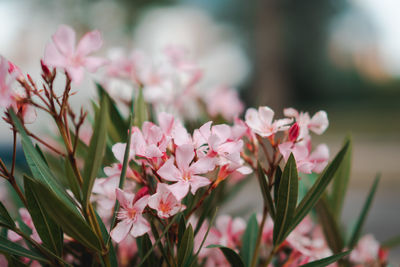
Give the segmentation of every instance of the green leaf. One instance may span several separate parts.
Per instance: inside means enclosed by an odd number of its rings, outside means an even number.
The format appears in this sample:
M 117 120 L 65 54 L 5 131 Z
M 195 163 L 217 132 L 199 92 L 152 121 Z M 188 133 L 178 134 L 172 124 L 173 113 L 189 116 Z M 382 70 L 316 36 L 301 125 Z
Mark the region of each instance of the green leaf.
M 15 224 L 4 205 L 0 202 L 0 226 L 2 226 L 11 229 L 15 229 Z
M 156 240 L 152 247 L 144 256 L 141 261 L 138 265 L 138 266 L 142 266 L 142 265 L 150 255 L 156 246 L 158 246 L 158 244 L 161 240 L 166 234 L 172 225 L 176 220 L 180 219 L 181 213 L 180 213 L 176 215 L 175 215 L 169 223 L 165 228 L 162 233 L 160 237 Z
M 167 263 L 168 267 L 171 267 L 171 265 L 169 261 L 168 253 L 164 247 L 161 242 L 157 244 L 160 251 L 162 254 L 163 260 Z M 154 220 L 150 220 L 150 223 L 153 235 L 156 240 L 159 239 L 159 236 L 157 228 L 155 224 L 154 223 L 155 218 Z
M 277 212 L 274 225 L 273 234 L 273 242 L 275 246 L 279 245 L 290 232 L 289 230 L 293 216 L 294 216 L 297 202 L 298 186 L 298 177 L 296 163 L 294 156 L 291 154 L 285 166 L 281 179 L 279 187 L 277 202 Z
M 281 179 L 282 174 L 282 170 L 279 165 L 276 170 L 275 176 L 274 187 L 274 200 L 277 200 L 278 196 L 279 187 Z
M 301 265 L 301 267 L 323 267 L 335 262 L 339 260 L 350 253 L 350 251 L 346 251 L 322 259 L 307 263 L 308 264 Z
M 250 218 L 247 225 L 246 229 L 242 237 L 242 247 L 240 251 L 240 255 L 244 262 L 245 266 L 250 266 L 256 245 L 257 238 L 259 230 L 256 214 L 253 214 Z
M 90 142 L 88 153 L 85 163 L 83 174 L 83 185 L 82 189 L 83 197 L 83 203 L 86 207 L 88 205 L 94 181 L 103 162 L 103 158 L 106 146 L 107 131 L 107 124 L 108 102 L 104 97 L 101 101 L 100 110 L 96 115 L 95 123 L 93 131 L 93 135 Z
M 152 249 L 152 244 L 148 234 L 146 234 L 137 238 L 136 237 L 136 241 L 138 248 L 140 258 L 142 258 L 146 253 Z M 142 263 L 144 265 L 142 266 L 154 267 L 152 266 L 157 266 L 157 258 L 154 252 L 151 252 L 151 256 L 147 258 L 147 260 Z
M 219 245 L 210 245 L 206 247 L 209 248 L 219 248 L 222 252 L 227 260 L 231 265 L 233 267 L 243 267 L 245 266 L 241 257 L 233 250 L 227 247 L 226 247 Z
M 64 166 L 65 170 L 65 175 L 67 179 L 69 188 L 70 188 L 77 200 L 80 201 L 82 200 L 82 192 L 80 187 L 76 176 L 72 168 L 71 164 L 69 160 L 65 160 Z
M 124 120 L 117 107 L 115 102 L 110 96 L 107 92 L 100 84 L 96 84 L 101 101 L 104 97 L 108 103 L 109 111 L 107 115 L 109 121 L 107 129 L 108 129 L 108 135 L 114 143 L 120 142 L 125 140 L 127 137 L 127 132 L 126 130 L 128 126 L 128 123 Z
M 143 93 L 143 89 L 141 88 L 139 88 L 137 98 L 136 96 L 134 107 L 134 125 L 140 128 L 142 127 L 143 122 L 148 120 L 148 113 L 147 106 L 144 99 Z
M 30 259 L 35 260 L 46 263 L 49 263 L 48 259 L 47 259 L 43 257 L 39 254 L 35 252 L 28 250 L 14 242 L 11 241 L 1 236 L 0 237 L 0 252 L 8 254 L 17 256 L 26 257 Z
M 63 242 L 63 235 L 61 229 L 49 216 L 44 208 L 41 204 L 38 199 L 37 193 L 33 190 L 34 186 L 30 179 L 24 177 L 24 184 L 25 194 L 27 201 L 28 206 L 28 210 L 31 216 L 36 229 L 45 247 L 47 248 L 55 254 L 59 256 L 63 255 L 62 254 Z
M 333 179 L 333 183 L 332 192 L 330 200 L 333 215 L 338 223 L 340 220 L 341 214 L 344 201 L 347 190 L 348 184 L 350 177 L 351 166 L 352 150 L 352 141 L 350 136 L 347 137 L 345 141 L 349 143 L 349 147 L 343 158 L 343 162 L 338 169 Z
M 184 234 L 186 230 L 186 223 L 185 216 L 182 216 L 179 221 L 178 228 L 178 247 L 180 247 L 181 242 L 183 239 Z
M 39 202 L 44 209 L 55 222 L 62 228 L 65 233 L 75 239 L 82 244 L 88 248 L 97 251 L 101 251 L 101 246 L 99 240 L 95 234 L 80 214 L 78 214 L 62 201 L 59 196 L 54 193 L 50 190 L 44 185 L 39 182 L 32 181 L 33 191 L 35 192 Z
M 327 202 L 326 197 L 322 197 L 316 205 L 316 211 L 320 222 L 322 226 L 323 231 L 328 244 L 333 253 L 338 253 L 342 251 L 344 246 L 343 239 L 336 220 L 332 213 L 331 209 Z
M 102 220 L 96 211 L 94 211 L 96 216 L 96 218 L 99 224 L 103 240 L 104 240 L 105 243 L 108 240 L 109 236 L 109 234 Z M 115 250 L 113 244 L 110 244 L 108 254 L 109 252 L 109 256 L 111 267 L 118 267 L 118 264 L 116 255 Z
M 311 210 L 315 205 L 318 201 L 329 184 L 336 172 L 342 163 L 345 155 L 349 147 L 349 142 L 346 142 L 343 148 L 339 152 L 334 159 L 318 178 L 297 207 L 296 210 L 295 215 L 292 221 L 289 232 L 295 228 Z
M 365 203 L 362 209 L 359 217 L 357 221 L 354 229 L 349 240 L 348 245 L 349 248 L 353 248 L 357 243 L 362 231 L 363 226 L 365 222 L 366 218 L 371 206 L 373 198 L 374 198 L 380 178 L 380 174 L 378 174 L 375 179 L 373 184 L 371 188 Z
M 275 220 L 275 208 L 270 191 L 268 183 L 268 178 L 265 174 L 262 167 L 258 161 L 257 171 L 257 175 L 259 183 L 264 201 L 264 206 L 266 206 L 267 207 L 272 219 Z
M 189 224 L 189 225 L 186 229 L 182 238 L 181 243 L 178 249 L 177 260 L 178 266 L 184 266 L 186 263 L 190 258 L 193 252 L 194 242 L 194 236 L 193 229 L 191 224 Z
M 14 125 L 19 133 L 21 137 L 21 141 L 26 160 L 32 173 L 34 179 L 44 184 L 54 192 L 62 201 L 65 205 L 69 206 L 72 211 L 75 207 L 71 198 L 61 186 L 56 178 L 52 173 L 44 161 L 42 157 L 35 148 L 32 143 L 26 132 L 12 109 L 10 109 L 9 112 L 12 119 Z M 74 211 L 78 214 L 76 210 Z

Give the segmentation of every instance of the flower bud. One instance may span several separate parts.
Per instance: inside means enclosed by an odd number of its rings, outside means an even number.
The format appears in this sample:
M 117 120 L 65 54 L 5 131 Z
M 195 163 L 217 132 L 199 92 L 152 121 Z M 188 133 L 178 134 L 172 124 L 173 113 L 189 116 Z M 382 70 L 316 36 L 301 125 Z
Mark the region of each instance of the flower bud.
M 299 135 L 300 128 L 299 127 L 297 122 L 293 124 L 289 130 L 289 141 L 294 142 L 296 141 Z
M 43 61 L 44 60 L 40 60 L 42 70 L 43 74 L 43 78 L 47 80 L 50 79 L 51 79 L 52 75 L 52 74 L 48 67 Z

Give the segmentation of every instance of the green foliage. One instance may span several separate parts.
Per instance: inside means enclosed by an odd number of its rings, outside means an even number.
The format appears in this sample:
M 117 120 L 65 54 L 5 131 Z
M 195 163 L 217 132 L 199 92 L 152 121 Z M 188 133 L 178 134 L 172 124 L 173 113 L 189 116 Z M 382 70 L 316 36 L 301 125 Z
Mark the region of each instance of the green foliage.
M 321 267 L 328 266 L 328 265 L 337 261 L 344 257 L 350 253 L 350 251 L 346 251 L 344 252 L 343 252 L 318 260 L 302 265 L 300 266 L 305 267 Z
M 62 254 L 63 242 L 63 234 L 60 227 L 51 219 L 47 212 L 38 199 L 37 192 L 33 191 L 34 185 L 32 181 L 28 178 L 24 178 L 24 183 L 25 193 L 27 201 L 28 206 L 28 210 L 31 216 L 36 229 L 45 247 L 47 248 L 55 254 L 59 256 L 63 255 Z
M 275 246 L 276 246 L 283 242 L 285 238 L 290 232 L 290 228 L 295 211 L 296 207 L 298 190 L 298 177 L 296 163 L 294 156 L 291 154 L 286 164 L 282 175 L 278 192 L 277 205 L 277 213 L 276 215 L 273 233 L 273 242 Z
M 157 264 L 157 259 L 155 254 L 152 248 L 152 244 L 148 234 L 146 234 L 135 239 L 138 247 L 139 257 L 143 258 L 146 253 L 150 251 L 150 257 L 148 257 L 144 262 L 143 260 L 142 266 L 152 267 L 154 266 L 158 266 L 161 264 Z
M 85 164 L 83 174 L 83 185 L 82 189 L 83 197 L 83 201 L 84 207 L 88 205 L 94 181 L 98 173 L 101 166 L 102 166 L 103 158 L 106 146 L 107 132 L 107 119 L 106 119 L 108 112 L 108 102 L 106 98 L 102 98 L 99 113 L 96 114 L 95 123 L 93 131 L 93 135 L 90 142 L 87 158 L 85 160 Z
M 35 192 L 38 201 L 43 208 L 48 214 L 52 220 L 56 222 L 61 227 L 64 232 L 75 239 L 89 249 L 100 252 L 101 250 L 101 246 L 97 237 L 90 227 L 79 213 L 75 209 L 71 209 L 70 206 L 66 205 L 60 197 L 40 182 L 31 180 L 30 183 L 32 191 Z
M 253 257 L 256 246 L 257 236 L 259 232 L 259 228 L 256 216 L 256 214 L 254 214 L 249 218 L 246 229 L 242 237 L 242 247 L 240 251 L 240 255 L 246 267 L 251 265 L 252 257 Z
M 270 191 L 269 187 L 268 180 L 260 163 L 258 163 L 257 170 L 257 175 L 262 194 L 264 201 L 264 206 L 266 206 L 267 207 L 272 219 L 275 220 L 275 212 L 276 214 L 275 208 Z
M 184 266 L 189 262 L 191 257 L 193 253 L 194 241 L 194 234 L 193 229 L 191 224 L 189 224 L 184 233 L 178 249 L 177 260 L 178 267 L 179 266 Z
M 19 245 L 14 242 L 10 241 L 6 238 L 2 236 L 0 236 L 0 252 L 3 253 L 12 255 L 17 256 L 26 257 L 30 259 L 39 261 L 45 263 L 49 263 L 49 261 L 45 258 L 39 254 L 33 251 L 31 251 Z
M 134 103 L 134 125 L 140 128 L 141 128 L 142 125 L 144 121 L 147 121 L 149 117 L 147 108 L 146 103 L 144 100 L 143 92 L 143 88 L 139 88 L 137 96 Z
M 15 224 L 4 205 L 0 202 L 0 226 L 7 227 L 5 228 L 13 229 L 15 228 Z
M 378 174 L 374 181 L 366 200 L 362 209 L 350 238 L 348 243 L 348 247 L 353 248 L 357 243 L 360 237 L 364 223 L 365 223 L 366 218 L 371 206 L 373 198 L 374 198 L 378 185 L 380 179 L 380 175 Z
M 206 247 L 209 248 L 219 248 L 222 252 L 227 260 L 231 265 L 233 267 L 243 267 L 245 266 L 241 257 L 233 250 L 227 247 L 226 247 L 219 245 L 210 245 Z

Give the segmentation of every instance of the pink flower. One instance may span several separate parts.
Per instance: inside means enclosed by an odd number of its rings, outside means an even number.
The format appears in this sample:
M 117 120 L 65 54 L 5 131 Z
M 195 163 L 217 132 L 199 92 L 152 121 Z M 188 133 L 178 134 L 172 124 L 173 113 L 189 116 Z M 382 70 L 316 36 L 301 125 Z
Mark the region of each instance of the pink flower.
M 241 241 L 241 237 L 246 228 L 246 222 L 241 218 L 237 218 L 233 219 L 233 218 L 227 215 L 222 215 L 217 217 L 216 223 L 216 227 L 211 229 L 210 234 L 213 238 L 217 238 L 218 240 L 216 244 L 222 245 L 230 248 L 235 249 L 239 246 Z
M 0 108 L 7 108 L 13 103 L 14 99 L 14 93 L 11 87 L 17 76 L 17 72 L 15 71 L 9 72 L 9 64 L 8 60 L 1 56 L 0 57 Z
M 115 242 L 119 243 L 125 239 L 128 233 L 134 237 L 142 236 L 150 230 L 150 225 L 142 215 L 143 210 L 147 205 L 149 196 L 147 195 L 143 196 L 134 202 L 135 195 L 123 191 L 119 189 L 116 189 L 116 196 L 118 200 L 121 205 L 121 210 L 118 214 L 118 218 L 120 221 L 111 232 L 110 234 L 112 238 Z
M 378 241 L 370 234 L 363 236 L 358 242 L 357 246 L 353 249 L 350 255 L 350 259 L 353 263 L 362 264 L 372 264 L 379 259 L 378 258 L 378 257 L 380 245 Z
M 75 47 L 76 38 L 74 29 L 66 25 L 61 25 L 52 37 L 52 41 L 46 46 L 44 58 L 45 64 L 54 67 L 64 68 L 70 77 L 77 85 L 84 79 L 84 69 L 86 69 L 90 72 L 95 72 L 98 68 L 106 63 L 105 59 L 89 56 L 89 54 L 100 49 L 103 43 L 100 32 L 97 30 L 86 33 L 79 42 L 76 48 Z
M 123 165 L 124 156 L 126 145 L 127 144 L 122 143 L 118 143 L 114 145 L 113 145 L 112 149 L 114 156 L 118 161 L 118 163 L 115 163 L 110 166 L 112 167 L 105 167 L 104 169 L 104 173 L 109 177 L 120 177 Z M 129 178 L 133 179 L 139 182 L 141 181 L 139 179 L 132 169 L 128 166 L 127 165 L 126 177 Z M 134 156 L 134 150 L 133 152 L 131 148 L 129 156 L 129 160 L 133 158 Z
M 185 208 L 185 206 L 181 204 L 171 192 L 166 184 L 162 183 L 158 183 L 157 188 L 157 192 L 150 197 L 148 203 L 149 207 L 153 209 L 157 210 L 157 214 L 159 217 L 164 219 L 174 215 Z
M 303 143 L 299 143 L 287 142 L 283 143 L 278 146 L 279 150 L 283 157 L 286 162 L 292 152 L 296 162 L 297 168 L 299 172 L 306 173 L 308 174 L 312 172 L 319 173 L 327 166 L 329 158 L 329 149 L 326 144 L 321 144 L 317 146 L 315 150 L 311 154 L 311 143 L 309 140 L 305 146 Z
M 283 131 L 289 129 L 288 123 L 289 124 L 293 121 L 290 119 L 282 119 L 273 121 L 274 111 L 266 106 L 262 106 L 264 107 L 259 107 L 258 111 L 253 108 L 248 109 L 245 116 L 245 120 L 248 125 L 254 132 L 262 137 L 268 137 L 274 134 L 279 131 Z
M 19 211 L 19 213 L 23 222 L 32 230 L 32 233 L 30 237 L 34 240 L 39 243 L 43 243 L 42 242 L 38 233 L 35 227 L 32 219 L 27 209 L 25 208 L 20 208 Z M 23 239 L 22 238 L 22 237 L 12 231 L 8 231 L 8 237 L 11 241 L 15 242 Z M 17 223 L 17 227 L 18 225 L 18 221 Z
M 321 135 L 326 130 L 329 125 L 327 114 L 325 111 L 319 111 L 313 115 L 311 119 L 308 112 L 301 112 L 299 113 L 296 109 L 292 108 L 285 108 L 284 111 L 284 115 L 291 118 L 295 118 L 296 121 L 300 127 L 300 131 L 299 138 L 306 138 L 309 134 L 309 130 L 319 135 Z
M 176 162 L 177 166 L 175 166 L 174 161 L 172 157 L 165 162 L 157 172 L 162 178 L 168 181 L 177 182 L 168 186 L 168 187 L 175 197 L 179 201 L 185 197 L 190 189 L 193 195 L 195 194 L 198 188 L 206 186 L 210 184 L 210 179 L 198 175 L 200 174 L 204 174 L 214 169 L 215 165 L 215 161 L 211 158 L 204 157 L 193 163 L 191 163 L 195 156 L 194 147 L 190 144 L 186 144 L 176 148 Z
M 167 138 L 173 139 L 175 145 L 179 146 L 184 144 L 188 144 L 192 143 L 192 140 L 190 135 L 185 128 L 180 120 L 174 118 L 174 116 L 170 114 L 164 112 L 160 112 L 158 115 L 158 119 L 160 127 Z
M 225 86 L 220 86 L 215 89 L 210 91 L 210 92 L 206 97 L 207 112 L 213 117 L 215 117 L 218 115 L 222 115 L 223 118 L 229 121 L 231 121 L 242 113 L 244 108 L 244 105 L 240 99 L 236 90 Z

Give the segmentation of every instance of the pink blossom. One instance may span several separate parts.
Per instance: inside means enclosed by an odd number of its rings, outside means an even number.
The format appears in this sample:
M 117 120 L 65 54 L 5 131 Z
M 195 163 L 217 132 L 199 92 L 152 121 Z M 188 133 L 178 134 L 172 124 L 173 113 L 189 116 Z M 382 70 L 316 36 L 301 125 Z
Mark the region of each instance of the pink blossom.
M 311 144 L 309 140 L 307 146 L 302 143 L 298 143 L 288 142 L 283 143 L 278 146 L 279 150 L 283 157 L 286 162 L 292 152 L 295 159 L 298 171 L 304 173 L 309 173 L 313 172 L 318 173 L 322 172 L 325 167 L 327 166 L 329 158 L 329 149 L 326 144 L 321 144 L 317 146 L 315 150 L 311 154 Z
M 121 209 L 118 214 L 118 218 L 120 221 L 111 232 L 110 234 L 112 238 L 115 242 L 119 243 L 125 239 L 128 233 L 134 237 L 137 237 L 143 235 L 149 231 L 150 231 L 150 225 L 142 215 L 144 209 L 147 205 L 149 196 L 145 195 L 134 202 L 135 195 L 123 191 L 119 189 L 116 189 L 116 196 L 118 200 L 121 205 Z
M 242 113 L 244 108 L 244 104 L 242 102 L 239 98 L 237 91 L 231 88 L 224 86 L 220 86 L 211 91 L 205 98 L 207 107 L 207 111 L 212 117 L 216 117 L 218 115 L 222 115 L 223 118 L 229 121 L 231 121 Z
M 14 93 L 11 87 L 14 81 L 16 80 L 17 74 L 15 71 L 9 72 L 9 64 L 8 60 L 1 56 L 0 57 L 0 108 L 8 108 L 14 101 Z
M 237 218 L 233 219 L 233 218 L 227 215 L 219 215 L 216 221 L 216 227 L 210 230 L 210 234 L 218 239 L 217 244 L 225 246 L 230 248 L 235 249 L 239 246 L 241 241 L 241 237 L 244 232 L 246 228 L 246 222 L 241 218 Z
M 185 206 L 181 204 L 171 192 L 166 184 L 162 183 L 158 183 L 157 188 L 157 192 L 151 196 L 150 196 L 148 204 L 150 208 L 157 210 L 157 216 L 164 219 L 174 215 L 185 208 Z
M 190 189 L 193 195 L 195 194 L 198 188 L 209 185 L 212 182 L 207 178 L 198 175 L 200 174 L 204 174 L 214 169 L 215 165 L 215 160 L 207 157 L 201 158 L 198 161 L 191 163 L 195 156 L 194 147 L 190 144 L 186 144 L 181 146 L 177 147 L 175 155 L 176 155 L 176 166 L 172 157 L 165 162 L 158 171 L 158 174 L 167 181 L 176 182 L 168 187 L 175 197 L 179 201 L 185 197 Z
M 358 242 L 357 246 L 353 249 L 350 255 L 350 259 L 353 263 L 362 264 L 369 264 L 373 263 L 378 260 L 378 257 L 380 245 L 378 241 L 370 234 L 363 236 Z
M 311 119 L 308 112 L 299 112 L 293 108 L 285 108 L 284 111 L 284 115 L 291 118 L 294 118 L 298 124 L 300 128 L 300 133 L 299 138 L 306 138 L 309 134 L 309 130 L 319 135 L 325 132 L 325 131 L 329 125 L 327 114 L 325 111 L 319 111 L 313 115 Z
M 79 42 L 75 48 L 76 39 L 75 32 L 70 26 L 64 25 L 60 25 L 56 32 L 52 37 L 52 42 L 48 43 L 45 50 L 44 59 L 45 63 L 50 66 L 64 68 L 71 80 L 78 84 L 84 79 L 84 69 L 86 69 L 90 72 L 95 72 L 100 67 L 106 63 L 104 59 L 88 55 L 100 49 L 103 43 L 100 32 L 97 30 L 86 33 Z
M 118 143 L 114 145 L 113 145 L 112 149 L 114 156 L 118 161 L 118 163 L 115 163 L 110 166 L 112 167 L 105 167 L 104 169 L 104 173 L 109 177 L 120 177 L 123 165 L 124 156 L 126 147 L 126 144 L 122 143 Z M 128 166 L 127 165 L 126 177 L 129 178 L 133 179 L 139 182 L 141 181 L 139 179 L 133 170 Z M 129 158 L 127 159 L 131 160 L 134 156 L 134 151 L 130 150 Z
M 246 120 L 245 120 L 248 125 L 254 132 L 262 137 L 268 137 L 275 134 L 279 131 L 283 131 L 289 129 L 288 123 L 289 124 L 293 121 L 290 119 L 282 119 L 273 121 L 274 111 L 266 106 L 262 106 L 264 107 L 259 107 L 258 111 L 253 108 L 248 109 L 245 116 Z
M 19 213 L 23 222 L 32 230 L 32 233 L 30 237 L 34 240 L 39 243 L 43 243 L 42 242 L 38 233 L 36 229 L 32 219 L 27 209 L 25 208 L 20 208 L 19 211 Z M 12 231 L 8 231 L 8 237 L 11 241 L 15 242 L 23 239 L 22 238 L 22 237 Z M 18 227 L 18 221 L 16 224 L 17 224 Z
M 192 140 L 190 135 L 185 128 L 180 120 L 176 119 L 173 115 L 163 112 L 158 113 L 158 119 L 160 127 L 167 138 L 173 139 L 175 145 L 179 146 L 184 144 L 188 144 L 192 143 Z
M 142 162 L 151 166 L 155 169 L 158 169 L 160 165 L 163 161 L 161 159 L 165 154 L 168 144 L 169 140 L 164 136 L 163 132 L 160 127 L 150 122 L 143 122 L 142 130 L 136 127 L 133 128 L 132 141 L 132 149 L 137 156 L 145 159 L 137 161 Z

